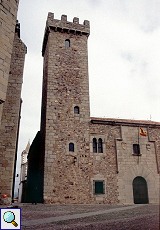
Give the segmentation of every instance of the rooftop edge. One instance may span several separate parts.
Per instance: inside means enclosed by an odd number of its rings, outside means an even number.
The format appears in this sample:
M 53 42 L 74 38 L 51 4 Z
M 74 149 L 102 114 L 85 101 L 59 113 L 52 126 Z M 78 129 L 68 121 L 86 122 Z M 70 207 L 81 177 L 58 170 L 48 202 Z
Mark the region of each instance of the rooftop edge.
M 149 127 L 153 126 L 156 127 L 154 126 L 160 127 L 160 122 L 153 121 L 147 120 L 135 120 L 129 119 L 109 118 L 102 118 L 92 117 L 90 118 L 91 122 L 91 123 L 96 124 L 104 124 L 117 125 L 134 126 L 149 126 Z

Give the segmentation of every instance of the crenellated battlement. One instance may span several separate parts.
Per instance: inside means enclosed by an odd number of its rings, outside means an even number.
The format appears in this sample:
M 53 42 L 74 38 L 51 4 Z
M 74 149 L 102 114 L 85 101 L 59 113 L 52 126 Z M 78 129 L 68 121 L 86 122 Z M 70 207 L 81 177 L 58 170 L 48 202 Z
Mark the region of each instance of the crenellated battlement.
M 51 29 L 52 30 L 56 32 L 67 33 L 71 33 L 77 35 L 82 35 L 89 36 L 90 32 L 90 23 L 88 20 L 84 20 L 83 24 L 81 24 L 79 23 L 79 19 L 78 17 L 74 17 L 72 22 L 67 21 L 67 15 L 63 15 L 61 16 L 61 20 L 55 19 L 54 18 L 54 13 L 49 12 L 48 14 L 45 31 L 43 44 L 42 51 L 42 55 L 44 55 L 44 53 L 46 45 L 48 39 L 48 35 Z
M 51 27 L 51 28 L 59 31 L 72 33 L 73 32 L 80 33 L 84 34 L 89 35 L 90 31 L 90 25 L 88 20 L 84 20 L 83 24 L 79 24 L 79 18 L 75 17 L 73 18 L 73 22 L 71 22 L 67 21 L 67 15 L 63 15 L 61 16 L 61 20 L 55 19 L 54 18 L 54 13 L 50 13 L 50 12 L 48 13 L 47 24 L 46 22 L 47 27 Z

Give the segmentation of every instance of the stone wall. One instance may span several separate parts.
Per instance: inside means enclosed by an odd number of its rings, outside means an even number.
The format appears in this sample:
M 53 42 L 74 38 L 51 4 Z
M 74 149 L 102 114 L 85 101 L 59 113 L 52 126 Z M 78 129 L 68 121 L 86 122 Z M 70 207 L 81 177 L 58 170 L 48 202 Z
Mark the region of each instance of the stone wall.
M 145 179 L 148 187 L 148 191 L 149 203 L 159 203 L 159 176 L 158 163 L 159 165 L 158 158 L 158 148 L 156 148 L 157 142 L 155 142 L 157 136 L 160 141 L 160 125 L 158 129 L 156 126 L 148 129 L 147 126 L 142 126 L 139 124 L 140 127 L 143 127 L 143 129 L 147 136 L 143 136 L 139 134 L 139 127 L 121 126 L 122 138 L 121 140 L 117 140 L 116 144 L 117 148 L 118 173 L 118 177 L 119 197 L 120 203 L 128 204 L 132 204 L 134 202 L 133 185 L 133 180 L 137 177 L 141 177 Z M 139 144 L 140 148 L 140 155 L 138 156 L 133 153 L 133 144 Z M 150 136 L 151 136 L 150 132 L 152 132 L 152 141 Z M 153 134 L 154 131 L 157 134 Z
M 1 126 L 0 131 L 0 184 L 1 182 L 0 192 L 7 194 L 10 199 L 12 195 L 13 175 L 15 164 L 14 166 L 15 161 L 17 142 L 19 126 L 20 113 L 21 101 L 21 90 L 23 78 L 23 72 L 24 62 L 26 51 L 26 47 L 23 43 L 18 36 L 18 33 L 15 33 L 11 62 L 10 71 L 7 90 L 6 99 L 4 103 L 3 109 Z
M 92 188 L 91 192 L 92 196 L 94 202 L 101 202 L 110 204 L 117 203 L 118 203 L 117 174 L 117 170 L 116 151 L 115 140 L 121 136 L 120 130 L 119 126 L 108 125 L 104 124 L 96 124 L 90 123 L 90 156 L 92 160 L 92 172 L 90 184 L 93 185 L 93 180 L 104 180 L 105 182 L 105 194 L 99 195 L 95 195 Z M 103 142 L 103 153 L 94 153 L 93 150 L 93 138 L 97 139 L 101 138 Z
M 5 101 L 6 97 L 9 73 L 13 44 L 15 28 L 17 15 L 18 5 L 19 1 L 17 0 L 0 0 L 0 121 L 1 123 L 1 118 L 2 114 L 3 104 L 1 104 Z

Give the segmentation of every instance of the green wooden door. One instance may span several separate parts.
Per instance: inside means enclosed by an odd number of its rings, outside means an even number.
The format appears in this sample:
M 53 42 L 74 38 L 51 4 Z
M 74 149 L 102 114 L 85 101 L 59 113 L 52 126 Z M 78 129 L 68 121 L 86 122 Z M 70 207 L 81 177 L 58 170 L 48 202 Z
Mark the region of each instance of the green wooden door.
M 149 203 L 148 194 L 148 190 L 146 180 L 142 177 L 139 176 L 137 177 L 133 180 L 133 191 L 134 203 L 137 204 L 145 204 Z

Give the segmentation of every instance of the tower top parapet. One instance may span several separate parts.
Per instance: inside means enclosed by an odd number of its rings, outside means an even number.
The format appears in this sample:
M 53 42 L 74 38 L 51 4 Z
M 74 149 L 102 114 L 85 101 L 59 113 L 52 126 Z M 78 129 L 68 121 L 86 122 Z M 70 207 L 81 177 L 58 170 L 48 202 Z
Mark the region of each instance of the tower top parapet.
M 44 55 L 45 47 L 46 47 L 46 43 L 48 39 L 48 35 L 50 31 L 50 30 L 54 30 L 56 32 L 68 33 L 72 33 L 76 35 L 84 35 L 89 36 L 90 32 L 90 23 L 88 20 L 84 20 L 83 24 L 81 24 L 79 23 L 79 19 L 78 17 L 74 17 L 72 22 L 67 21 L 67 15 L 63 15 L 61 16 L 61 20 L 55 19 L 54 18 L 54 13 L 49 12 L 48 14 L 45 31 L 42 50 L 42 55 Z
M 53 28 L 61 29 L 63 33 L 64 32 L 68 32 L 72 33 L 73 32 L 82 33 L 88 35 L 89 35 L 90 31 L 90 24 L 88 20 L 84 20 L 83 24 L 79 24 L 79 18 L 75 17 L 73 18 L 73 22 L 71 22 L 67 21 L 67 15 L 63 15 L 61 16 L 61 20 L 55 19 L 54 18 L 54 13 L 49 12 L 48 15 L 46 26 Z

